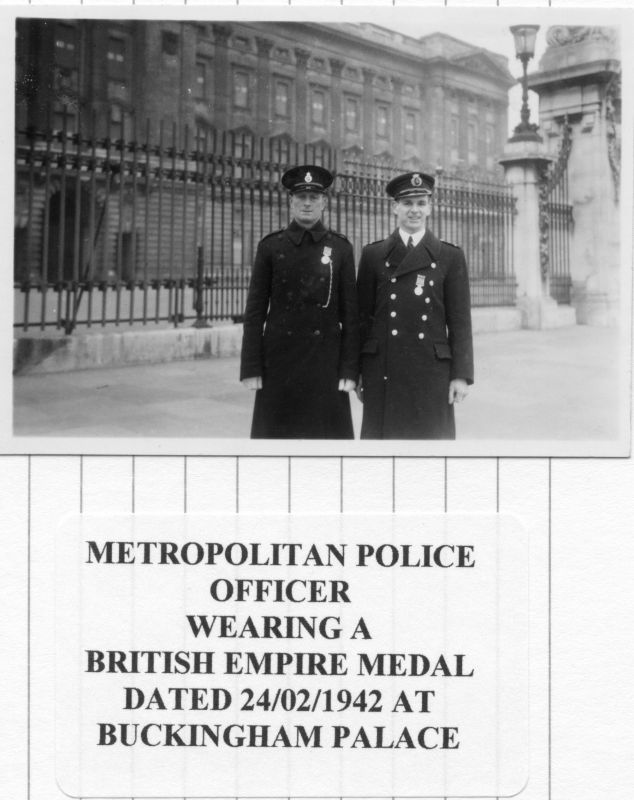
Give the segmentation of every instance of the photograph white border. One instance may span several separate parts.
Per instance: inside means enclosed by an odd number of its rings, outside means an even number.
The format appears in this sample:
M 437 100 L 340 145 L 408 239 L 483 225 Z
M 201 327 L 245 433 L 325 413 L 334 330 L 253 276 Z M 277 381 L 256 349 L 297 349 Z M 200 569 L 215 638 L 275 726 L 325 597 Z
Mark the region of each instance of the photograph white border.
M 3 338 L 0 360 L 5 377 L 5 388 L 0 400 L 0 452 L 42 454 L 229 455 L 288 455 L 365 456 L 626 457 L 631 453 L 632 371 L 632 204 L 634 188 L 633 155 L 633 50 L 626 46 L 629 31 L 634 33 L 634 8 L 583 8 L 574 9 L 574 23 L 619 26 L 622 46 L 622 145 L 620 222 L 621 242 L 620 354 L 622 361 L 620 386 L 614 388 L 621 435 L 615 440 L 458 439 L 454 441 L 400 440 L 380 441 L 360 440 L 253 440 L 246 438 L 143 437 L 127 438 L 112 437 L 18 436 L 13 434 L 13 382 L 11 375 L 13 328 L 13 293 L 7 293 L 4 314 L 5 323 L 11 327 L 11 335 Z M 504 14 L 504 26 L 532 20 L 544 27 L 570 23 L 570 9 L 530 7 L 511 8 L 489 7 L 461 8 L 422 6 L 415 11 L 411 6 L 362 5 L 346 6 L 198 5 L 176 6 L 168 5 L 102 6 L 98 5 L 52 6 L 42 4 L 0 8 L 0 33 L 2 76 L 0 91 L 6 109 L 14 109 L 15 21 L 16 17 L 160 19 L 196 20 L 354 22 L 367 21 L 369 12 L 374 23 L 388 27 L 396 14 L 423 13 L 432 26 L 437 14 L 445 21 L 455 18 L 457 31 L 465 26 L 465 14 Z M 11 188 L 3 201 L 10 206 L 0 219 L 0 233 L 10 250 L 13 245 L 12 215 L 14 178 L 14 148 L 6 147 L 3 156 L 4 185 Z M 14 119 L 8 113 L 2 124 L 6 141 L 13 142 Z M 12 269 L 13 258 L 8 258 L 7 272 Z

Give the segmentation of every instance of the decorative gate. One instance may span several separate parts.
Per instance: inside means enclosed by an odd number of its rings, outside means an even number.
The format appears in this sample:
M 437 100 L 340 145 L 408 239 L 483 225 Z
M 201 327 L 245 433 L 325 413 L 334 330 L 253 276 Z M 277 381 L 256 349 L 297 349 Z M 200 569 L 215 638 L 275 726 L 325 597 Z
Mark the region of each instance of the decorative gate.
M 561 304 L 569 304 L 571 299 L 570 252 L 570 235 L 573 224 L 572 206 L 568 202 L 568 175 L 567 166 L 572 145 L 571 128 L 566 117 L 564 123 L 560 148 L 556 160 L 547 166 L 540 177 L 539 204 L 540 260 L 542 279 L 548 282 L 551 297 Z

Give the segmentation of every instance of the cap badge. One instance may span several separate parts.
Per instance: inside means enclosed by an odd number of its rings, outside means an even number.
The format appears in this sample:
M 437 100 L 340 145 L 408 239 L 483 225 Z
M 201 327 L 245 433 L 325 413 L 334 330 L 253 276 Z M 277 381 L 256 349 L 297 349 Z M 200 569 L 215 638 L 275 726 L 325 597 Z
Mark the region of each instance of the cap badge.
M 412 186 L 416 187 L 420 187 L 421 186 L 423 182 L 421 177 L 419 174 L 415 173 L 411 178 L 411 182 Z
M 306 172 L 305 179 L 304 179 L 306 183 L 311 183 L 313 179 L 313 178 L 310 172 Z

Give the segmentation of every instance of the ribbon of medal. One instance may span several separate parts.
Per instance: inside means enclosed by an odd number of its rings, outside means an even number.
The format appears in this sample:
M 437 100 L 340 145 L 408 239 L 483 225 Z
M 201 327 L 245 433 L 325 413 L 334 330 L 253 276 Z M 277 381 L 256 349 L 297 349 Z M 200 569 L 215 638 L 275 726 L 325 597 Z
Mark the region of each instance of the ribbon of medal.
M 326 302 L 322 305 L 323 309 L 328 307 L 331 299 L 333 279 L 332 247 L 324 246 L 321 258 L 321 263 L 325 265 L 329 265 L 329 283 L 327 299 Z

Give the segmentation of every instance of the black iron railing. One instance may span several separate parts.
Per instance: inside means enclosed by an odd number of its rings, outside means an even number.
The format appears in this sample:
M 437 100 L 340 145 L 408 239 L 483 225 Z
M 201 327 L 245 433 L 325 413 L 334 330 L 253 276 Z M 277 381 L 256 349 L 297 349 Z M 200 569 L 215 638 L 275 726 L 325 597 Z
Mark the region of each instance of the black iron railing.
M 15 326 L 24 330 L 56 328 L 69 333 L 79 327 L 157 323 L 205 325 L 212 321 L 238 319 L 243 311 L 255 247 L 262 236 L 288 223 L 287 198 L 278 181 L 290 163 L 322 164 L 337 173 L 325 222 L 348 236 L 359 255 L 362 245 L 385 236 L 393 226 L 390 201 L 385 194 L 385 182 L 404 166 L 374 162 L 366 164 L 323 146 L 303 146 L 231 133 L 178 131 L 161 126 L 153 138 L 148 126 L 141 137 L 128 141 L 84 137 L 64 129 L 60 131 L 18 131 L 16 138 L 15 256 Z M 464 247 L 469 264 L 474 305 L 501 305 L 515 302 L 515 282 L 510 258 L 514 204 L 507 188 L 501 184 L 477 182 L 439 174 L 432 224 L 437 234 Z

